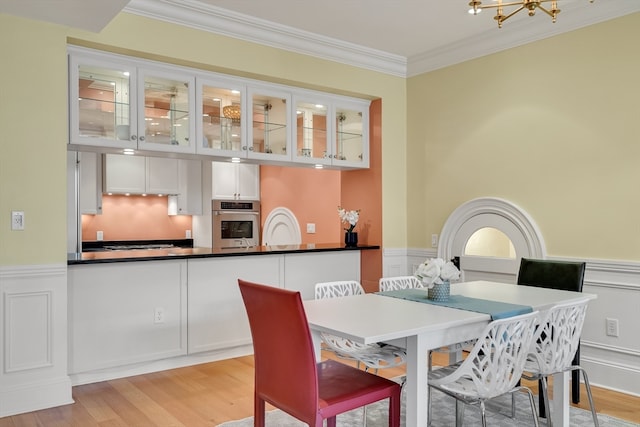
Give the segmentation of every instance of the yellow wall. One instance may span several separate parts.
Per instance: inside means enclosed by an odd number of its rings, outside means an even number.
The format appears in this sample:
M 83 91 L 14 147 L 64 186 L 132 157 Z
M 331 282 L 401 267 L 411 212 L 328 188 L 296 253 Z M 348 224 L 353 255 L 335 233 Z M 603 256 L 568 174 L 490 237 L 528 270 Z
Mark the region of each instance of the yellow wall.
M 529 212 L 541 229 L 550 255 L 640 260 L 640 192 L 635 190 L 640 179 L 640 131 L 636 125 L 640 117 L 640 91 L 637 85 L 640 63 L 636 42 L 640 36 L 640 13 L 411 78 L 403 79 L 122 13 L 99 34 L 91 33 L 0 14 L 0 145 L 0 265 L 41 264 L 66 261 L 66 204 L 67 70 L 65 53 L 67 41 L 142 56 L 302 86 L 382 98 L 383 212 L 383 247 L 430 247 L 430 234 L 439 233 L 449 213 L 462 203 L 480 195 L 508 198 Z M 10 231 L 10 210 L 26 211 L 26 231 Z
M 66 200 L 67 84 L 66 48 L 68 37 L 72 43 L 209 69 L 302 86 L 383 99 L 383 151 L 386 171 L 404 170 L 406 154 L 406 84 L 405 79 L 249 43 L 128 14 L 122 12 L 99 34 L 91 33 L 0 14 L 0 54 L 2 58 L 0 85 L 1 92 L 0 119 L 2 154 L 0 161 L 0 265 L 41 264 L 66 261 Z M 406 182 L 403 174 L 385 172 L 388 177 L 384 184 L 385 212 L 385 246 L 404 247 L 406 243 L 406 217 L 401 206 L 405 206 Z M 10 213 L 12 209 L 24 210 L 26 215 L 26 231 L 10 231 Z
M 637 42 L 640 38 L 640 13 L 625 17 L 408 79 L 408 221 L 413 232 L 408 235 L 408 247 L 427 247 L 432 233 L 439 233 L 450 213 L 463 202 L 479 197 L 490 196 L 508 199 L 526 210 L 540 227 L 550 255 L 607 259 L 640 260 L 640 126 L 640 91 L 638 84 L 640 57 Z

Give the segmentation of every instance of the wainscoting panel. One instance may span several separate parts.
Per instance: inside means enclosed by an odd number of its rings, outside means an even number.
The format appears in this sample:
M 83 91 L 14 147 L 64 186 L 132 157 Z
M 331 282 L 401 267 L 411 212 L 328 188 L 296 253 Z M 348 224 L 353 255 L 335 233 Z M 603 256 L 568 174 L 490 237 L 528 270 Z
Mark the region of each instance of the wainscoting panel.
M 52 329 L 52 295 L 50 291 L 43 292 L 28 292 L 6 293 L 4 299 L 5 327 L 6 332 L 4 347 L 7 356 L 5 362 L 5 373 L 44 367 L 52 365 L 52 339 L 51 335 Z
M 0 293 L 2 312 L 0 316 L 0 342 L 2 346 L 0 353 L 0 417 L 72 403 L 71 384 L 67 371 L 67 264 L 60 265 L 6 266 L 0 267 Z
M 591 383 L 602 387 L 640 396 L 640 323 L 638 319 L 640 312 L 640 263 L 626 261 L 547 257 L 549 259 L 571 261 L 585 261 L 587 265 L 583 292 L 597 294 L 597 299 L 590 301 L 582 336 L 581 364 L 587 371 Z M 438 257 L 436 249 L 383 249 L 383 275 L 387 277 L 401 275 L 411 275 L 419 264 L 430 258 Z M 606 322 L 608 318 L 618 322 L 618 337 L 607 335 Z M 482 279 L 499 281 L 500 273 Z

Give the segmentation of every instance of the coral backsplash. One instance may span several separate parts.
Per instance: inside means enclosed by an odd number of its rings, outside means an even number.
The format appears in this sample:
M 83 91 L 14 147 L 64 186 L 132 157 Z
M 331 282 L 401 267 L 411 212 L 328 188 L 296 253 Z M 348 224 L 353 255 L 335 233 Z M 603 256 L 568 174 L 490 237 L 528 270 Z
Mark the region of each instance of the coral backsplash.
M 82 231 L 83 241 L 96 241 L 97 231 L 103 231 L 103 240 L 137 240 L 184 239 L 187 230 L 192 230 L 192 217 L 185 215 L 168 216 L 168 196 L 143 196 L 103 195 L 101 215 L 82 215 Z

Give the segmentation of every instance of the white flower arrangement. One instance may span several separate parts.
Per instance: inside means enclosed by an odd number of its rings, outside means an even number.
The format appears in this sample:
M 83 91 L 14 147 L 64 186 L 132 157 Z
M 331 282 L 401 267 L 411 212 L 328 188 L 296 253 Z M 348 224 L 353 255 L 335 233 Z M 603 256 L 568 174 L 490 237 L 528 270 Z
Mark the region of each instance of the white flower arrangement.
M 348 232 L 352 232 L 356 225 L 359 219 L 359 214 L 360 210 L 350 210 L 348 211 L 339 206 L 338 209 L 338 214 L 343 224 L 349 225 L 349 228 L 343 229 Z
M 450 261 L 446 262 L 441 258 L 433 258 L 419 265 L 419 266 L 415 273 L 416 277 L 428 286 L 428 288 L 432 288 L 436 284 L 441 284 L 446 281 L 458 280 L 460 276 L 460 272 L 456 266 Z

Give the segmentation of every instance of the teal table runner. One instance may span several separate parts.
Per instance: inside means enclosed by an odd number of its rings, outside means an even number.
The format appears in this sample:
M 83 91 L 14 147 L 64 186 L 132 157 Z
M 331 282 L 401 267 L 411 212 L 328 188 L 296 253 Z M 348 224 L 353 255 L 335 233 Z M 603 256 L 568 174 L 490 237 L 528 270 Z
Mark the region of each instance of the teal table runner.
M 406 289 L 382 292 L 377 292 L 378 295 L 386 296 L 447 307 L 452 308 L 482 313 L 490 315 L 492 320 L 510 317 L 522 314 L 533 312 L 532 307 L 521 305 L 481 299 L 451 294 L 448 301 L 434 301 L 427 298 L 427 288 L 422 289 Z

